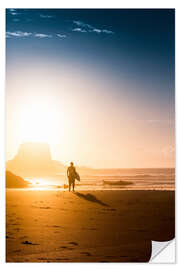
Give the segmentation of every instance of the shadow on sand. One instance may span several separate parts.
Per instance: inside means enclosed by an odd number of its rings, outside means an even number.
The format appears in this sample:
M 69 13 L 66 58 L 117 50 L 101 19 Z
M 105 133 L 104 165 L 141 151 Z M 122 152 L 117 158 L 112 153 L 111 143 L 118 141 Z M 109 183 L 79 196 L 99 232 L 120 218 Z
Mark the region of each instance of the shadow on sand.
M 111 206 L 105 203 L 100 200 L 99 200 L 93 195 L 89 193 L 87 194 L 83 194 L 79 192 L 74 192 L 75 195 L 79 197 L 88 201 L 89 201 L 99 204 L 103 206 L 109 207 Z

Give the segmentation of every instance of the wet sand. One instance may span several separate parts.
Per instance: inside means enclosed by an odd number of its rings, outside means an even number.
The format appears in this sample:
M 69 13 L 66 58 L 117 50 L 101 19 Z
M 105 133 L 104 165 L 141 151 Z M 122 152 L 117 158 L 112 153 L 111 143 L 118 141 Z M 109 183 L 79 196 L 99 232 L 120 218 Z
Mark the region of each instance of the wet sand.
M 6 202 L 7 200 L 6 219 L 6 261 L 9 262 L 148 262 L 151 256 L 151 240 L 158 241 L 167 241 L 174 238 L 175 217 L 174 216 L 174 191 L 117 191 L 113 190 L 99 191 L 79 191 L 74 193 L 60 190 L 15 190 L 7 189 Z

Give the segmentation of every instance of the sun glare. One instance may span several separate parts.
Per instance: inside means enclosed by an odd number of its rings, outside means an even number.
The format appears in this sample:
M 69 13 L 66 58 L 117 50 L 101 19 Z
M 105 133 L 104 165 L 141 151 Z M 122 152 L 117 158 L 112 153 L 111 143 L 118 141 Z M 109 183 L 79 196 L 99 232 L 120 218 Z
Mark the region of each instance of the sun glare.
M 25 179 L 30 182 L 31 187 L 34 191 L 34 189 L 38 190 L 51 189 L 52 189 L 52 182 L 50 179 L 49 182 L 46 178 L 46 180 L 41 178 L 33 178 L 35 179 L 30 180 L 32 179 Z
M 52 143 L 56 135 L 57 125 L 59 130 L 59 126 L 61 127 L 62 131 L 65 124 L 65 120 L 63 114 L 63 112 L 61 112 L 61 116 L 58 110 L 54 107 L 47 103 L 43 105 L 42 103 L 35 104 L 31 104 L 33 105 L 26 107 L 21 120 L 21 131 L 22 141 L 41 142 L 45 142 Z

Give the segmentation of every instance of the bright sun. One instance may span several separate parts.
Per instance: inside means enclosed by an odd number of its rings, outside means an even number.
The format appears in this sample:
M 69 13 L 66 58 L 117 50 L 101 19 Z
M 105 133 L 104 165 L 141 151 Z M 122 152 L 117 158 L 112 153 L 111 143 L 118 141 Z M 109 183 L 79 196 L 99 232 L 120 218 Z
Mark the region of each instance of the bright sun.
M 40 103 L 32 104 L 26 107 L 23 113 L 21 121 L 21 132 L 22 140 L 25 141 L 48 142 L 52 142 L 56 134 L 57 126 L 60 125 L 62 130 L 65 123 L 65 121 L 62 112 L 60 116 L 59 112 L 56 107 L 52 106 L 48 103 L 44 104 Z

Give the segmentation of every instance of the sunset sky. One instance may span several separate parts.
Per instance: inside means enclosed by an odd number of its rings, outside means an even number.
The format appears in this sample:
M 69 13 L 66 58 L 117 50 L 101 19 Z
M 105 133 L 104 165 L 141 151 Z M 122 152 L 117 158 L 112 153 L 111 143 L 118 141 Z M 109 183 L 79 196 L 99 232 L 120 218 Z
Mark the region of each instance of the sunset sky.
M 174 10 L 117 10 L 101 10 L 25 9 L 7 9 L 6 14 L 6 123 L 6 160 L 13 158 L 22 142 L 31 141 L 49 142 L 53 159 L 61 161 L 66 164 L 73 160 L 76 165 L 106 168 L 174 167 L 174 56 L 175 52 L 174 29 Z

